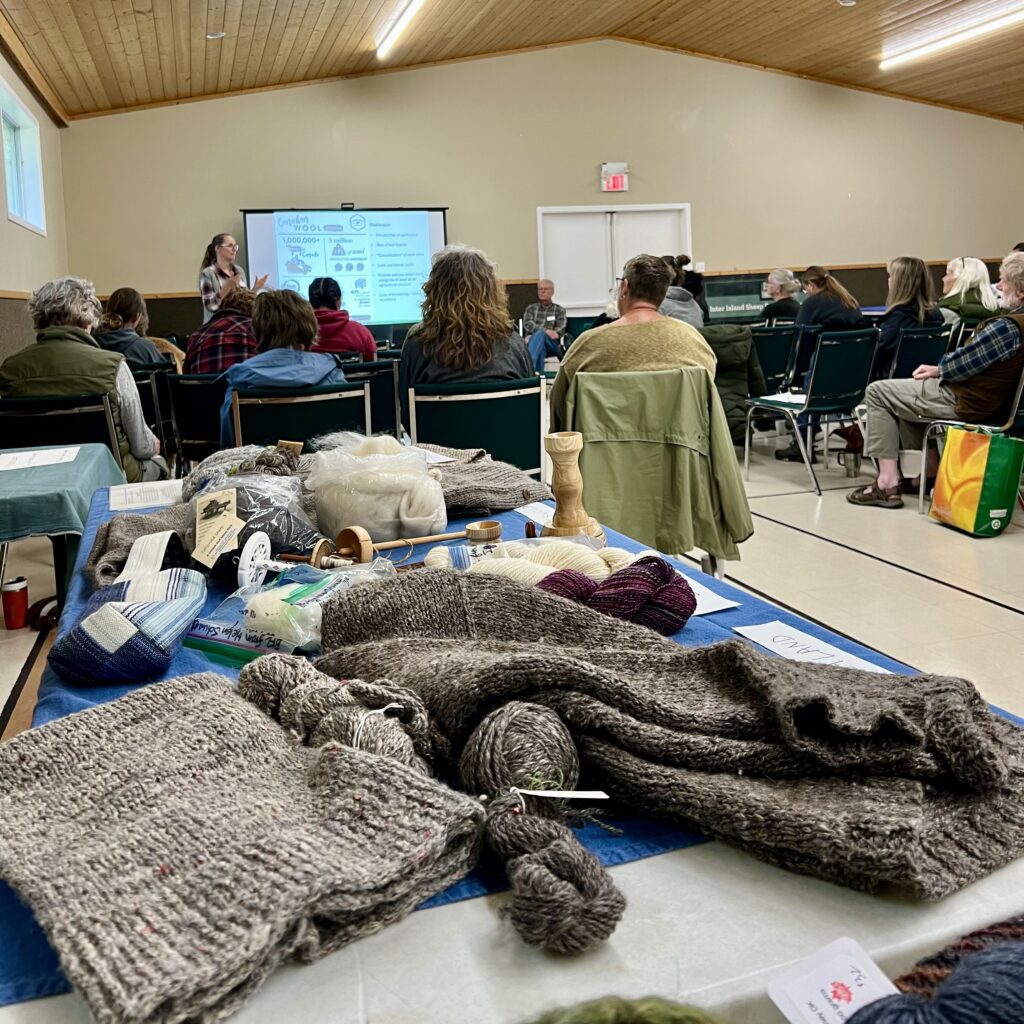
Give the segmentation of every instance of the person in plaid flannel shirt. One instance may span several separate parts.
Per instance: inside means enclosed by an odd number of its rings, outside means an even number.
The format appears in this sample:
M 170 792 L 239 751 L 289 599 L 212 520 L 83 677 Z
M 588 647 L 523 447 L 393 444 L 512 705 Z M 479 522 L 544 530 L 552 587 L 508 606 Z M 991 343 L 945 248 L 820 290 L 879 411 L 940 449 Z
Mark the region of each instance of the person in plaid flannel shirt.
M 255 293 L 247 288 L 235 288 L 226 294 L 212 319 L 194 332 L 188 339 L 184 368 L 186 374 L 219 373 L 257 353 L 257 344 L 252 327 L 252 315 Z

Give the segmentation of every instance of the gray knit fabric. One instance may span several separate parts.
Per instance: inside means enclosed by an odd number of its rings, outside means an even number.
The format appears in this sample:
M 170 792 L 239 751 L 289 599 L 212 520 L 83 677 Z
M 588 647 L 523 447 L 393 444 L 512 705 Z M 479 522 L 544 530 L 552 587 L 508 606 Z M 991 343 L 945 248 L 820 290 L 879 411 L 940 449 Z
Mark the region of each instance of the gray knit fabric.
M 511 464 L 493 460 L 484 449 L 457 449 L 428 444 L 418 444 L 423 449 L 452 458 L 455 462 L 439 464 L 435 467 L 441 471 L 441 483 L 448 513 L 451 517 L 507 511 L 532 502 L 547 500 L 553 496 L 547 486 Z
M 140 537 L 169 530 L 175 532 L 181 539 L 187 551 L 191 552 L 195 545 L 195 508 L 186 501 L 149 514 L 119 513 L 99 525 L 85 568 L 96 587 L 111 585 L 123 569 L 133 544 Z
M 62 969 L 100 1022 L 206 1023 L 228 1018 L 276 966 L 290 958 L 309 962 L 395 921 L 467 872 L 478 856 L 483 813 L 479 804 L 404 765 L 330 741 L 318 749 L 302 746 L 297 737 L 230 689 L 223 678 L 203 674 L 145 687 L 115 702 L 95 707 L 20 735 L 0 749 L 0 873 L 31 907 L 59 955 Z
M 761 654 L 742 640 L 687 650 L 646 630 L 504 578 L 427 569 L 333 599 L 324 610 L 322 670 L 338 678 L 383 676 L 419 695 L 429 715 L 440 755 L 454 763 L 477 723 L 509 699 L 551 707 L 565 721 L 580 751 L 582 788 L 600 785 L 629 806 L 726 840 L 781 866 L 865 890 L 895 889 L 918 898 L 939 898 L 1024 854 L 1024 731 L 990 712 L 972 685 L 961 679 L 928 676 L 904 677 L 798 663 Z

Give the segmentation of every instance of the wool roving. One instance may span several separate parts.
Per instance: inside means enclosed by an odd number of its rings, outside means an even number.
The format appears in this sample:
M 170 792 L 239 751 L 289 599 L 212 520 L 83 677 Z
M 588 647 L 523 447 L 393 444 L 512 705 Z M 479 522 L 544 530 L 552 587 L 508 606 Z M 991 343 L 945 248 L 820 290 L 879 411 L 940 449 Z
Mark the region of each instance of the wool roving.
M 1020 1024 L 1024 1019 L 1024 942 L 1005 942 L 977 953 L 962 961 L 930 1000 L 904 994 L 892 995 L 864 1006 L 849 1019 L 849 1024 Z
M 478 857 L 483 819 L 481 804 L 387 757 L 374 756 L 334 742 L 307 748 L 218 676 L 205 674 L 168 680 L 21 734 L 0 748 L 0 872 L 31 908 L 58 954 L 63 972 L 102 1024 L 214 1024 L 238 1009 L 280 963 L 292 959 L 309 962 L 402 918 L 427 898 L 463 876 Z
M 704 648 L 685 649 L 655 633 L 497 576 L 423 569 L 351 595 L 339 594 L 324 609 L 322 670 L 338 678 L 388 678 L 420 695 L 436 733 L 446 739 L 456 759 L 481 719 L 510 699 L 542 704 L 556 712 L 574 737 L 585 779 L 642 813 L 694 826 L 782 867 L 869 891 L 893 891 L 921 899 L 939 899 L 1024 854 L 1024 730 L 992 713 L 971 683 L 951 677 L 886 675 L 770 657 L 740 639 Z
M 682 629 L 696 608 L 696 599 L 688 582 L 668 563 L 659 557 L 645 556 L 614 573 L 599 583 L 580 573 L 570 569 L 558 571 L 541 579 L 538 584 L 542 590 L 583 604 L 598 612 L 646 626 L 667 637 Z

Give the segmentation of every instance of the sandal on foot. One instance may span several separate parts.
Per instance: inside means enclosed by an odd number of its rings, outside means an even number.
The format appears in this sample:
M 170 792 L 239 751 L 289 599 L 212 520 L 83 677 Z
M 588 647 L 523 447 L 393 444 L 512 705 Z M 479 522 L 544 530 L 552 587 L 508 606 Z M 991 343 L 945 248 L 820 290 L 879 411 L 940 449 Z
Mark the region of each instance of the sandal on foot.
M 900 486 L 886 489 L 879 488 L 877 482 L 865 487 L 860 487 L 847 494 L 847 501 L 855 505 L 888 508 L 895 509 L 902 508 L 904 503 L 900 495 Z

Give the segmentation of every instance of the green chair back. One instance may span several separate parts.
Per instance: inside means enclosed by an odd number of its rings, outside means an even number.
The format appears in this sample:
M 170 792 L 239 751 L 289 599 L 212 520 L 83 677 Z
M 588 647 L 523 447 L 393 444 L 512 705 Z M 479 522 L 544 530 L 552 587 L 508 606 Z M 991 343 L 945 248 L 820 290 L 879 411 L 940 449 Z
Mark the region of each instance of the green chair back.
M 69 446 L 93 443 L 103 444 L 109 448 L 119 468 L 123 468 L 109 397 L 99 393 L 85 393 L 79 395 L 0 399 L 0 446 L 7 448 L 21 448 L 47 446 Z
M 359 362 L 352 364 L 345 364 L 343 368 L 347 381 L 358 382 L 363 381 L 367 383 L 370 391 L 371 420 L 374 432 L 378 434 L 387 432 L 401 439 L 398 381 L 398 368 L 399 364 L 397 359 L 381 359 L 373 362 Z
M 949 349 L 951 344 L 952 329 L 950 325 L 944 324 L 931 327 L 903 328 L 899 336 L 890 374 L 890 378 L 910 378 L 917 367 L 921 365 L 936 365 Z
M 496 460 L 510 463 L 529 473 L 539 473 L 541 468 L 542 410 L 541 392 L 544 382 L 539 376 L 525 379 L 464 384 L 421 385 L 408 390 L 411 435 L 414 444 L 422 442 L 457 448 L 485 448 Z
M 804 379 L 816 350 L 817 341 L 822 333 L 822 326 L 815 324 L 807 324 L 794 327 L 795 335 L 790 367 L 787 372 L 786 386 L 804 386 Z
M 878 331 L 875 327 L 858 330 L 842 332 L 820 332 L 815 350 L 813 366 L 809 375 L 805 411 L 820 414 L 848 413 L 862 403 L 870 377 L 878 342 Z
M 278 440 L 306 441 L 320 434 L 346 430 L 368 435 L 371 431 L 370 390 L 365 381 L 297 389 L 240 389 L 231 395 L 236 444 L 274 445 Z
M 751 328 L 752 341 L 765 379 L 768 394 L 777 393 L 785 383 L 793 358 L 795 328 L 791 324 L 782 326 L 760 326 Z
M 226 382 L 220 374 L 179 375 L 171 373 L 165 375 L 173 425 L 173 432 L 178 454 L 185 460 L 198 461 L 220 449 L 220 411 L 225 398 Z

